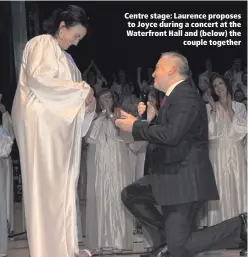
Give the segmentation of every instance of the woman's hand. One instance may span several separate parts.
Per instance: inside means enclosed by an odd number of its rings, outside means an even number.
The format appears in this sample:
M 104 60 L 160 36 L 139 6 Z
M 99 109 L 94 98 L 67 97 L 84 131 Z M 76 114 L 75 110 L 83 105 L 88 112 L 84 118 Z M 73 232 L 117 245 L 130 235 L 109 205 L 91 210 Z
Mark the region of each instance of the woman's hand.
M 227 108 L 229 115 L 229 116 L 232 122 L 233 118 L 234 114 L 235 114 L 233 109 L 232 108 L 232 99 L 230 94 L 228 94 L 227 99 Z
M 86 113 L 91 113 L 95 111 L 96 105 L 96 101 L 94 97 L 93 100 L 90 105 L 86 106 Z
M 209 89 L 204 93 L 203 98 L 204 100 L 210 104 L 212 111 L 214 111 L 215 113 L 216 109 L 216 105 L 215 101 L 214 101 L 212 96 L 211 94 L 211 90 Z
M 86 98 L 86 106 L 92 105 L 90 104 L 93 102 L 94 98 L 94 92 L 92 88 L 90 88 L 90 90 Z
M 232 95 L 228 94 L 227 99 L 227 107 L 228 111 L 232 111 L 232 101 L 231 96 Z
M 211 95 L 208 99 L 208 101 L 211 107 L 212 111 L 216 111 L 216 104 Z

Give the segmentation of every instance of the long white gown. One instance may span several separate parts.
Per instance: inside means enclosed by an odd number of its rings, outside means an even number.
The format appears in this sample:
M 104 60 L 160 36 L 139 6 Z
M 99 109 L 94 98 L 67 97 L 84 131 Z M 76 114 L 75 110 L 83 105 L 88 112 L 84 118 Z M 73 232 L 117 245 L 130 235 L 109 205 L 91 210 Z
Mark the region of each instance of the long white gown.
M 86 246 L 91 249 L 100 250 L 108 249 L 115 250 L 133 250 L 133 217 L 126 209 L 121 200 L 121 192 L 124 187 L 132 182 L 131 166 L 129 160 L 129 152 L 124 142 L 118 137 L 116 128 L 112 122 L 106 118 L 103 112 L 99 117 L 94 120 L 86 139 L 89 144 L 87 155 L 87 196 L 86 219 Z
M 8 228 L 8 232 L 9 234 L 14 231 L 14 201 L 13 182 L 13 168 L 11 156 L 9 155 L 6 159 L 7 180 L 7 184 L 6 182 L 7 188 L 7 210 Z M 2 116 L 3 124 L 3 128 L 6 130 L 13 141 L 15 140 L 14 129 L 13 131 L 13 126 L 10 114 L 6 111 Z
M 211 108 L 207 104 L 207 108 L 209 120 L 209 148 L 210 158 L 213 168 L 220 197 L 220 201 L 210 201 L 208 208 L 208 225 L 210 226 L 231 218 L 236 216 L 243 212 L 247 212 L 247 170 L 243 145 L 242 144 L 242 140 L 247 133 L 247 114 L 245 106 L 241 103 L 232 101 L 232 107 L 235 113 L 232 122 L 230 119 L 228 112 L 217 102 L 216 122 L 210 113 Z
M 81 140 L 88 130 L 94 115 L 95 100 L 90 108 L 85 108 L 85 100 L 91 87 L 85 83 L 83 88 L 80 83 L 81 74 L 69 54 L 61 50 L 56 40 L 51 35 L 41 35 L 30 40 L 24 49 L 18 86 L 14 100 L 12 111 L 12 119 L 20 155 L 26 223 L 29 247 L 31 257 L 73 257 L 79 252 L 78 243 L 76 204 L 76 194 L 80 165 Z
M 7 226 L 8 212 L 7 192 L 8 184 L 7 186 L 8 179 L 8 175 L 9 170 L 8 167 L 8 158 L 10 154 L 13 143 L 13 141 L 6 130 L 1 125 L 0 128 L 0 256 L 5 256 L 7 255 L 8 245 L 8 230 Z

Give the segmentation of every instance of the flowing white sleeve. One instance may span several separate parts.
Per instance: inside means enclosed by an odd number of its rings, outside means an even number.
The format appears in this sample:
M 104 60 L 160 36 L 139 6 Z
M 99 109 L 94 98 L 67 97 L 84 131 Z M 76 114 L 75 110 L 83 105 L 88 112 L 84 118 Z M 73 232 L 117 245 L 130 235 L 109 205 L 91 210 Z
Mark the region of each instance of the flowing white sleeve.
M 208 120 L 208 126 L 209 140 L 211 140 L 215 139 L 219 137 L 217 128 L 217 124 L 216 119 L 215 121 L 211 113 L 211 107 L 208 103 L 206 106 L 207 110 Z
M 244 104 L 233 102 L 233 106 L 234 114 L 230 131 L 229 136 L 231 138 L 236 141 L 239 141 L 243 139 L 247 133 L 247 112 Z
M 87 106 L 85 111 L 82 127 L 82 137 L 84 137 L 87 133 L 88 132 L 92 122 L 96 114 L 95 112 L 96 106 L 96 101 L 94 97 L 93 103 L 92 101 L 91 105 Z
M 56 44 L 56 41 L 48 35 L 42 35 L 44 36 L 39 36 L 28 42 L 28 43 L 24 51 L 23 63 L 22 64 L 26 73 L 26 81 L 23 83 L 28 85 L 34 94 L 45 106 L 63 117 L 70 119 L 74 119 L 81 107 L 84 103 L 91 87 L 85 82 L 78 82 L 61 78 L 61 67 L 59 67 L 58 58 L 63 54 Z M 64 67 L 63 74 L 67 74 L 63 77 L 70 78 L 70 70 Z

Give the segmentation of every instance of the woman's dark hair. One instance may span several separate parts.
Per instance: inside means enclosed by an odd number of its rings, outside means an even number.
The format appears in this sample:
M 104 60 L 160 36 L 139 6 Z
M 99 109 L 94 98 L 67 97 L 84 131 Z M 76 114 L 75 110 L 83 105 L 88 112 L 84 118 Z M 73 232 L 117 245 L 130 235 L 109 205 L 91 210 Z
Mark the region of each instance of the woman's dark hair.
M 66 29 L 67 28 L 72 27 L 76 25 L 80 24 L 86 28 L 88 30 L 89 27 L 88 18 L 83 8 L 79 7 L 75 5 L 69 5 L 67 9 L 67 10 L 60 9 L 56 9 L 52 14 L 52 16 L 43 22 L 43 28 L 44 32 L 53 35 L 54 37 L 59 28 L 61 22 L 64 21 Z
M 227 79 L 223 76 L 217 73 L 213 73 L 210 78 L 210 87 L 213 99 L 215 102 L 219 101 L 219 97 L 215 92 L 213 84 L 214 80 L 218 78 L 222 80 L 223 80 L 224 84 L 226 87 L 227 91 L 231 96 L 232 97 L 233 92 L 231 83 L 230 83 L 228 79 Z

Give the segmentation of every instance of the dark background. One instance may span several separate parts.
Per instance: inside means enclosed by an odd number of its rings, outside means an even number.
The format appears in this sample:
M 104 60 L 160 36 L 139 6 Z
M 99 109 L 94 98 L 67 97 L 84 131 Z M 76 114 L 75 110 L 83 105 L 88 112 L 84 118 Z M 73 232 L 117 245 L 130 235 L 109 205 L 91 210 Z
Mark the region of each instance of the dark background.
M 119 68 L 123 68 L 126 72 L 129 81 L 136 83 L 136 68 L 139 66 L 143 67 L 146 71 L 148 67 L 154 68 L 159 57 L 162 52 L 175 50 L 178 51 L 187 57 L 192 70 L 195 82 L 198 75 L 205 70 L 204 61 L 207 58 L 211 58 L 213 63 L 213 71 L 223 73 L 231 67 L 232 60 L 237 57 L 242 57 L 244 66 L 246 64 L 247 48 L 247 1 L 220 2 L 214 1 L 205 2 L 201 1 L 183 2 L 156 1 L 144 2 L 102 2 L 86 1 L 78 2 L 26 2 L 29 39 L 37 33 L 42 33 L 41 26 L 43 20 L 51 15 L 53 10 L 60 8 L 65 8 L 70 4 L 75 4 L 84 8 L 90 19 L 91 31 L 87 37 L 80 43 L 78 47 L 72 47 L 69 51 L 72 55 L 81 71 L 84 71 L 92 58 L 110 83 L 111 81 L 113 72 L 116 72 Z M 193 13 L 242 14 L 242 19 L 236 21 L 242 23 L 242 37 L 234 39 L 243 41 L 241 46 L 227 47 L 197 47 L 183 46 L 182 41 L 186 38 L 176 37 L 126 37 L 127 22 L 124 17 L 125 12 L 134 13 Z M 10 2 L 0 3 L 0 49 L 1 53 L 0 64 L 0 89 L 3 94 L 8 109 L 10 110 L 17 83 L 14 75 L 12 41 L 11 36 L 11 19 Z M 32 12 L 36 15 L 36 19 L 32 18 Z M 214 37 L 215 40 L 223 39 Z M 174 22 L 180 22 L 178 19 Z
M 92 58 L 104 73 L 108 76 L 111 72 L 123 67 L 132 78 L 136 73 L 136 67 L 138 66 L 154 68 L 157 60 L 162 52 L 174 50 L 178 51 L 187 57 L 195 75 L 204 71 L 204 60 L 210 57 L 213 61 L 213 70 L 217 71 L 222 73 L 230 68 L 233 58 L 240 57 L 246 61 L 247 13 L 247 2 L 187 2 L 171 2 L 167 1 L 153 2 L 82 2 L 70 2 L 69 4 L 75 4 L 84 8 L 90 18 L 90 23 L 92 27 L 92 34 L 86 39 L 75 49 L 73 48 L 69 50 L 72 54 L 81 70 L 85 69 Z M 238 13 L 242 14 L 242 31 L 242 38 L 236 40 L 242 40 L 242 45 L 239 47 L 223 47 L 219 48 L 215 47 L 195 47 L 183 46 L 182 41 L 186 38 L 176 37 L 126 37 L 127 22 L 124 17 L 125 12 L 134 13 L 213 13 L 228 13 L 226 14 Z M 40 2 L 39 9 L 41 21 L 50 16 L 52 11 L 58 7 L 67 8 L 68 2 Z M 176 19 L 175 22 L 181 22 Z

